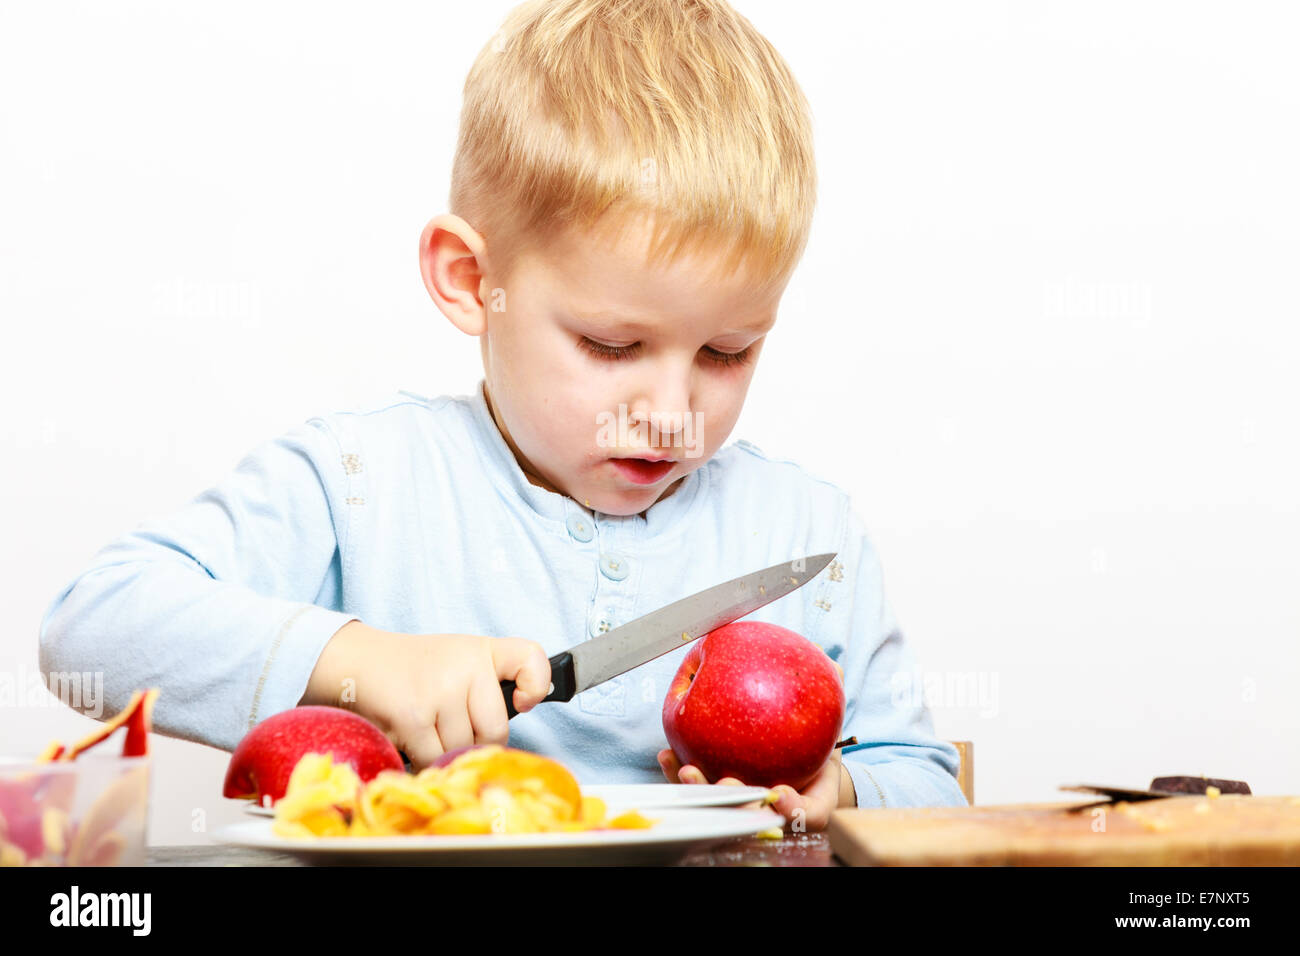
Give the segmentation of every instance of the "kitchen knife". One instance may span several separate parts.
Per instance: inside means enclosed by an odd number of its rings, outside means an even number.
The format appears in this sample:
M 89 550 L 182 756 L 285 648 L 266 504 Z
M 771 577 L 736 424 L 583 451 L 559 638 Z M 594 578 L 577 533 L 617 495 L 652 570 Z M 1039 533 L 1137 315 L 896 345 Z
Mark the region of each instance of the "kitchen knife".
M 566 702 L 588 688 L 611 679 L 667 653 L 798 589 L 822 571 L 833 559 L 836 553 L 823 553 L 780 563 L 714 586 L 666 606 L 551 657 L 551 688 L 543 701 Z M 515 681 L 501 681 L 508 718 L 518 715 L 513 704 Z M 409 769 L 409 758 L 401 754 Z
M 1215 787 L 1221 793 L 1251 795 L 1250 785 L 1242 781 L 1186 776 L 1155 778 L 1147 790 L 1114 787 L 1084 784 L 1063 785 L 1058 788 L 1066 791 L 1099 794 L 1108 797 L 1109 801 L 1100 801 L 1071 808 L 1073 810 L 1089 809 L 1110 802 L 1137 802 L 1193 794 L 1206 794 L 1209 787 Z
M 543 701 L 570 701 L 576 694 L 644 664 L 745 615 L 793 591 L 818 574 L 836 556 L 832 552 L 786 562 L 733 579 L 676 602 L 551 657 L 552 688 Z M 518 714 L 513 705 L 514 681 L 501 681 L 509 718 Z

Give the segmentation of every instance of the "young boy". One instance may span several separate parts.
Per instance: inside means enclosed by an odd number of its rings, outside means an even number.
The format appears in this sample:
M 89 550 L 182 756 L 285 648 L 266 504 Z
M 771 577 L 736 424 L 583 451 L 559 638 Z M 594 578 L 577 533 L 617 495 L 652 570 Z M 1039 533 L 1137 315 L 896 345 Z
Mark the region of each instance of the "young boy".
M 558 0 L 520 5 L 478 57 L 467 79 L 449 213 L 431 220 L 420 239 L 419 268 L 434 303 L 460 331 L 480 338 L 484 375 L 473 395 L 394 399 L 368 409 L 322 415 L 256 447 L 227 478 L 164 520 L 144 524 L 108 545 L 53 602 L 41 623 L 41 671 L 103 670 L 110 714 L 138 687 L 163 688 L 153 719 L 160 732 L 230 750 L 261 719 L 300 704 L 346 705 L 379 725 L 419 769 L 447 750 L 474 742 L 502 742 L 561 758 L 585 782 L 705 781 L 698 768 L 680 766 L 665 745 L 660 709 L 686 646 L 563 703 L 545 703 L 551 655 L 721 581 L 799 557 L 836 551 L 837 560 L 806 586 L 748 616 L 788 627 L 818 644 L 842 669 L 848 707 L 843 731 L 866 746 L 831 760 L 802 794 L 783 786 L 776 810 L 819 829 L 836 806 L 962 805 L 955 748 L 937 739 L 924 703 L 893 691 L 914 667 L 882 591 L 881 566 L 844 491 L 742 440 L 726 446 L 789 277 L 804 248 L 816 193 L 810 122 L 803 94 L 775 49 L 721 0 Z M 516 719 L 508 721 L 498 681 L 515 679 Z

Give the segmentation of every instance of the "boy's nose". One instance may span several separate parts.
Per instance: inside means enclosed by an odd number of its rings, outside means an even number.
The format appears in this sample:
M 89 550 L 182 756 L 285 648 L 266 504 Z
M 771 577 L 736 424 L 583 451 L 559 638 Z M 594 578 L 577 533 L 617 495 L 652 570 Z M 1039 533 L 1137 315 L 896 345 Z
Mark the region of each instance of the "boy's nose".
M 630 424 L 634 427 L 643 422 L 650 431 L 659 433 L 654 443 L 661 448 L 677 445 L 677 437 L 683 430 L 685 419 L 689 412 L 685 410 L 677 410 L 671 407 L 655 407 L 643 406 L 629 413 Z
M 653 440 L 660 448 L 678 445 L 686 417 L 690 415 L 692 372 L 689 368 L 684 370 L 673 362 L 666 360 L 644 370 L 648 373 L 637 380 L 637 385 L 628 402 L 629 424 L 634 427 L 641 422 L 659 436 Z

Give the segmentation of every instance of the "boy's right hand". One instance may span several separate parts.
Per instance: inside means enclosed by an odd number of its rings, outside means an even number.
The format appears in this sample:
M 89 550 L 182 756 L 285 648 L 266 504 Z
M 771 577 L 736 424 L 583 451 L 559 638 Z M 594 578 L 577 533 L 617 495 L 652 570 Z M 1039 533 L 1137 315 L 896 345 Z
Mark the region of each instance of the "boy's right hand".
M 472 744 L 507 743 L 509 726 L 500 680 L 515 680 L 514 707 L 521 714 L 531 709 L 548 694 L 551 677 L 548 657 L 539 642 L 513 637 L 499 638 L 461 634 L 406 634 L 382 631 L 353 620 L 336 632 L 318 659 L 300 704 L 321 704 L 348 707 L 378 726 L 411 761 L 412 770 L 418 772 L 446 751 Z M 351 687 L 356 693 L 343 699 L 343 692 Z

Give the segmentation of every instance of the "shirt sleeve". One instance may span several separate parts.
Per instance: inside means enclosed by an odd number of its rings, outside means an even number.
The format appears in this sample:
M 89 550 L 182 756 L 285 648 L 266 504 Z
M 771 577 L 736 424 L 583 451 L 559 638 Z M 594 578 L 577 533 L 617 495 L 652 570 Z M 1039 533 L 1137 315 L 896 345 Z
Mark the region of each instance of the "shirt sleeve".
M 963 806 L 968 804 L 956 778 L 959 758 L 955 746 L 936 737 L 924 698 L 913 693 L 915 661 L 884 596 L 882 567 L 859 516 L 846 505 L 848 530 L 835 569 L 826 585 L 831 603 L 848 602 L 844 616 L 839 619 L 848 632 L 833 639 L 840 647 L 826 647 L 844 668 L 846 699 L 845 737 L 856 736 L 859 744 L 842 751 L 842 761 L 852 778 L 859 807 Z
M 103 693 L 94 713 L 87 708 L 85 694 L 71 707 L 105 720 L 125 707 L 133 690 L 156 687 L 161 690 L 152 715 L 157 732 L 231 751 L 255 723 L 298 704 L 322 649 L 337 630 L 357 617 L 341 612 L 343 554 L 333 509 L 344 507 L 349 473 L 337 441 L 324 420 L 315 418 L 255 447 L 223 480 L 168 516 L 148 521 L 109 543 L 52 601 L 42 619 L 39 636 L 40 670 L 49 687 L 54 674 L 76 673 L 102 683 Z

